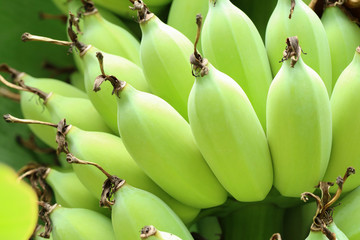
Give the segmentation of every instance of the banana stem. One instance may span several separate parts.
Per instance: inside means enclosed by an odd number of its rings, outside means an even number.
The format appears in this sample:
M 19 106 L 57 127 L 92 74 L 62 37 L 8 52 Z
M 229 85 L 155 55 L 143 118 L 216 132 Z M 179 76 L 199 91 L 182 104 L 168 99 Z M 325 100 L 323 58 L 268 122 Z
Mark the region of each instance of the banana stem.
M 97 163 L 81 160 L 77 158 L 72 154 L 71 153 L 67 153 L 67 161 L 70 163 L 80 164 L 87 165 L 91 165 L 96 167 L 103 173 L 107 176 L 107 178 L 103 184 L 103 189 L 101 195 L 100 206 L 103 207 L 103 206 L 111 208 L 111 207 L 115 202 L 115 201 L 111 199 L 114 193 L 121 187 L 125 184 L 125 180 L 121 179 L 114 175 L 111 175 L 106 171 L 99 165 Z
M 4 114 L 6 115 L 3 115 L 4 120 L 9 123 L 14 123 L 31 124 L 37 124 L 49 126 L 57 128 L 59 126 L 56 124 L 50 123 L 36 120 L 24 119 L 17 118 L 9 114 Z
M 103 61 L 104 57 L 101 52 L 96 52 L 96 56 L 98 60 L 99 64 L 100 70 L 102 74 L 97 77 L 94 82 L 93 91 L 97 92 L 98 91 L 102 89 L 100 87 L 103 82 L 107 80 L 112 84 L 113 88 L 112 94 L 116 93 L 115 94 L 119 97 L 119 93 L 123 90 L 127 83 L 116 78 L 115 76 L 111 75 L 107 75 L 104 70 L 104 66 Z
M 0 96 L 10 99 L 14 101 L 19 102 L 20 100 L 20 95 L 16 93 L 12 92 L 5 88 L 1 87 L 0 88 Z
M 351 174 L 355 174 L 355 169 L 351 167 L 350 167 L 348 168 L 347 168 L 346 172 L 343 178 L 339 177 L 338 177 L 336 182 L 338 186 L 338 188 L 333 198 L 328 202 L 326 204 L 324 207 L 324 211 L 325 211 L 338 200 L 342 192 L 343 185 L 347 179 Z
M 0 82 L 1 82 L 5 85 L 13 89 L 14 89 L 22 91 L 29 91 L 31 90 L 25 89 L 22 87 L 9 82 L 5 80 L 1 74 L 0 76 Z
M 196 77 L 202 76 L 200 77 L 202 77 L 208 74 L 208 66 L 207 68 L 208 61 L 207 59 L 202 57 L 201 54 L 198 53 L 196 47 L 198 43 L 201 34 L 202 16 L 201 14 L 197 14 L 196 16 L 197 32 L 196 39 L 194 45 L 194 52 L 190 57 L 190 62 L 192 66 L 192 75 Z
M 102 172 L 109 178 L 113 177 L 99 165 L 97 163 L 81 160 L 75 157 L 72 153 L 68 153 L 66 159 L 68 163 L 82 164 L 85 165 L 91 165 L 96 167 Z
M 25 32 L 21 37 L 22 41 L 26 42 L 29 41 L 36 41 L 52 43 L 57 45 L 66 46 L 71 46 L 74 44 L 71 42 L 58 40 L 46 37 L 41 36 L 33 35 L 27 32 Z

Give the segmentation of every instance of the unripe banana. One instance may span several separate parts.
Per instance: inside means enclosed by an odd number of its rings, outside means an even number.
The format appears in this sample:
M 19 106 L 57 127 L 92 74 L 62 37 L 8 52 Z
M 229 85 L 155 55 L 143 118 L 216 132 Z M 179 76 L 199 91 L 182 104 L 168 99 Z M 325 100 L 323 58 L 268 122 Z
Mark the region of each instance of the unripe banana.
M 204 18 L 207 14 L 208 10 L 209 0 L 199 0 L 195 1 L 191 0 L 173 0 L 169 12 L 167 23 L 170 26 L 175 28 L 184 34 L 187 38 L 191 40 L 195 39 L 196 35 L 196 28 L 194 28 L 194 19 L 196 15 L 200 13 Z M 201 52 L 201 46 L 199 42 L 198 48 Z
M 333 215 L 334 220 L 339 227 L 346 235 L 350 240 L 355 240 L 360 239 L 360 229 L 357 224 L 360 220 L 360 209 L 359 205 L 360 197 L 360 187 L 356 188 L 345 196 L 345 197 L 340 200 L 340 204 L 335 208 L 336 210 Z
M 84 76 L 83 72 L 77 71 L 75 71 L 69 76 L 71 85 L 72 85 L 84 92 L 86 92 L 84 84 Z M 87 94 L 86 97 L 87 99 Z
M 118 105 L 118 125 L 120 134 L 127 150 L 135 161 L 154 182 L 176 199 L 185 204 L 191 206 L 198 208 L 206 208 L 221 205 L 226 200 L 227 194 L 207 165 L 196 145 L 189 125 L 184 118 L 181 117 L 179 113 L 164 100 L 152 94 L 139 91 L 134 88 L 125 82 L 120 81 L 113 76 L 106 75 L 102 75 L 97 78 L 97 81 L 94 86 L 94 90 L 98 92 L 100 84 L 105 80 L 109 80 L 112 84 Z M 100 66 L 102 66 L 102 58 L 99 54 Z
M 265 43 L 272 71 L 274 77 L 282 66 L 279 62 L 281 54 L 284 48 L 283 43 L 284 39 L 291 36 L 297 36 L 301 41 L 302 48 L 306 54 L 303 59 L 306 64 L 318 73 L 325 84 L 329 95 L 331 94 L 332 84 L 332 72 L 330 48 L 328 42 L 325 30 L 320 20 L 313 10 L 308 7 L 302 0 L 278 0 L 276 7 L 269 20 L 266 30 L 265 39 Z M 295 4 L 293 9 L 291 4 Z
M 265 37 L 266 26 L 271 15 L 276 5 L 277 1 L 278 0 L 259 0 L 255 1 L 251 0 L 233 0 L 231 2 L 244 12 L 251 20 L 255 25 L 259 32 L 259 33 L 264 41 Z
M 178 237 L 177 236 L 170 233 L 157 230 L 154 226 L 150 225 L 151 226 L 146 226 L 141 229 L 141 231 L 140 238 L 143 240 L 147 239 L 148 240 L 183 240 Z
M 194 240 L 186 227 L 178 217 L 161 199 L 150 193 L 133 187 L 125 183 L 125 184 L 120 187 L 114 195 L 115 204 L 112 207 L 112 222 L 116 237 L 117 240 L 139 239 L 139 231 L 143 226 L 152 224 L 165 231 L 173 234 L 184 240 Z
M 338 6 L 328 6 L 324 11 L 322 15 L 321 20 L 326 32 L 329 43 L 331 56 L 332 68 L 332 87 L 334 88 L 336 82 L 342 71 L 348 66 L 351 61 L 353 57 L 354 49 L 359 45 L 360 41 L 360 30 L 359 26 L 348 17 L 345 13 L 343 9 Z
M 140 66 L 140 58 L 139 53 L 140 45 L 138 40 L 130 33 L 125 29 L 114 24 L 104 19 L 97 9 L 91 1 L 83 1 L 85 11 L 81 20 L 83 21 L 83 25 L 80 29 L 82 33 L 78 36 L 80 41 L 94 46 L 102 51 L 108 52 L 122 57 Z
M 209 11 L 205 20 L 202 35 L 202 49 L 204 54 L 217 69 L 233 78 L 242 88 L 248 97 L 264 129 L 265 129 L 266 101 L 268 91 L 272 78 L 271 71 L 265 48 L 260 35 L 255 26 L 245 13 L 232 4 L 229 0 L 210 0 Z
M 188 59 L 191 53 L 193 47 L 191 42 L 181 33 L 177 30 L 165 24 L 155 15 L 148 10 L 146 6 L 140 1 L 136 0 L 134 6 L 140 5 L 138 11 L 140 26 L 142 33 L 142 37 L 140 45 L 140 54 L 141 62 L 144 74 L 152 92 L 166 101 L 172 106 L 186 119 L 188 118 L 187 111 L 187 103 L 189 94 L 195 78 L 188 72 L 191 67 Z
M 274 168 L 274 185 L 283 196 L 296 197 L 306 190 L 314 189 L 314 187 L 324 176 L 329 160 L 331 148 L 331 115 L 329 98 L 326 92 L 326 89 L 318 74 L 304 63 L 300 55 L 302 50 L 296 37 L 287 38 L 287 48 L 284 53 L 284 57 L 282 67 L 274 79 L 270 87 L 267 102 L 267 135 Z
M 319 231 L 311 231 L 305 240 L 344 240 L 349 240 L 349 238 L 338 228 L 334 222 L 327 226 L 327 227 L 334 235 L 332 236 L 336 238 L 330 238 L 328 237 L 323 233 Z
M 86 94 L 71 85 L 61 81 L 53 79 L 47 78 L 35 78 L 25 73 L 16 70 L 6 65 L 0 65 L 1 71 L 10 72 L 14 77 L 14 81 L 18 82 L 22 79 L 26 85 L 33 87 L 38 88 L 43 91 L 48 92 L 53 91 L 53 92 L 61 95 L 70 97 L 87 98 Z M 24 91 L 20 91 L 20 105 L 22 113 L 25 118 L 42 120 L 43 121 L 51 121 L 51 116 L 48 111 L 43 105 L 38 103 L 38 99 L 32 93 Z M 49 129 L 43 126 L 37 125 L 29 125 L 31 131 L 45 143 L 53 148 L 56 148 L 56 144 L 54 140 L 54 135 L 49 133 Z
M 222 185 L 233 197 L 239 201 L 260 201 L 264 199 L 272 187 L 273 179 L 273 172 L 271 159 L 268 144 L 264 131 L 248 98 L 240 86 L 231 78 L 218 70 L 204 59 L 196 52 L 190 57 L 196 59 L 193 63 L 193 72 L 195 72 L 196 80 L 190 93 L 188 105 L 190 126 L 198 147 L 212 171 Z M 198 27 L 200 30 L 201 22 L 200 17 L 198 16 Z
M 341 74 L 334 88 L 331 98 L 332 121 L 333 135 L 331 154 L 329 164 L 324 177 L 324 181 L 330 181 L 341 175 L 348 166 L 352 166 L 356 169 L 360 169 L 360 151 L 359 147 L 360 137 L 360 128 L 358 127 L 360 119 L 360 110 L 359 106 L 360 102 L 360 98 L 358 93 L 360 90 L 360 47 L 358 47 L 355 52 L 353 59 L 347 68 Z M 346 184 L 343 189 L 345 192 L 354 189 L 360 185 L 360 176 L 354 175 Z
M 88 209 L 76 208 L 68 208 L 62 207 L 59 205 L 51 212 L 50 217 L 52 224 L 52 236 L 54 240 L 84 239 L 89 240 L 96 240 L 103 239 L 116 240 L 114 232 L 111 221 L 109 218 L 97 212 Z
M 113 132 L 118 132 L 117 125 L 116 100 L 108 94 L 105 94 L 107 86 L 105 86 L 105 90 L 101 93 L 95 94 L 92 90 L 95 78 L 99 75 L 98 64 L 96 58 L 96 52 L 100 50 L 90 45 L 86 45 L 78 41 L 75 33 L 72 28 L 72 20 L 68 28 L 68 33 L 73 43 L 69 42 L 56 40 L 44 37 L 32 35 L 28 33 L 24 33 L 22 37 L 22 41 L 37 41 L 48 42 L 60 45 L 71 46 L 75 45 L 79 50 L 84 69 L 84 85 L 89 98 L 96 109 Z M 108 60 L 105 66 L 106 69 L 118 74 L 124 80 L 128 81 L 132 84 L 139 90 L 148 91 L 148 87 L 142 69 L 137 65 L 122 57 L 115 55 L 104 53 Z M 110 90 L 109 86 L 108 90 Z
M 126 178 L 129 183 L 134 186 L 150 192 L 159 197 L 171 207 L 185 223 L 191 223 L 201 210 L 187 206 L 175 200 L 153 182 L 137 165 L 126 150 L 121 138 L 113 135 L 101 132 L 92 132 L 84 131 L 71 125 L 71 127 L 66 134 L 68 142 L 69 148 L 74 155 L 80 158 L 99 164 L 106 170 L 110 171 L 114 174 Z M 102 184 L 106 178 L 101 172 L 91 166 L 73 165 L 73 168 L 76 174 L 84 185 L 95 197 L 99 199 L 101 195 Z M 105 153 L 107 157 L 103 157 Z
M 18 179 L 14 170 L 10 167 L 0 162 L 0 187 L 2 195 L 0 199 L 0 209 L 1 215 L 0 230 L 0 239 L 29 239 L 35 229 L 37 222 L 37 212 L 38 210 L 36 193 L 33 190 L 27 183 Z
M 46 181 L 50 186 L 54 193 L 56 202 L 64 207 L 73 208 L 84 208 L 99 212 L 106 215 L 109 215 L 109 210 L 102 208 L 100 208 L 98 199 L 93 196 L 88 190 L 80 181 L 76 175 L 73 171 L 62 171 L 52 168 L 53 169 L 48 168 L 45 178 Z

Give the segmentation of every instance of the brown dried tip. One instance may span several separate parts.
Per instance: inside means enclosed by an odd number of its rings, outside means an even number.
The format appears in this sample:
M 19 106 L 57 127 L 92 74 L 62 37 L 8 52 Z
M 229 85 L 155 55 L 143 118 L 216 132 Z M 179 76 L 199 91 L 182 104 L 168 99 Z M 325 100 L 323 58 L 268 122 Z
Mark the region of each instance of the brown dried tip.
M 113 200 L 113 196 L 116 191 L 125 184 L 125 180 L 121 179 L 114 175 L 111 175 L 106 171 L 99 165 L 96 163 L 86 161 L 76 158 L 73 154 L 69 153 L 67 153 L 67 157 L 66 159 L 68 163 L 80 164 L 85 165 L 90 165 L 94 166 L 104 173 L 107 177 L 107 178 L 103 184 L 103 188 L 101 196 L 100 205 L 102 207 L 106 207 L 111 208 L 111 207 L 115 202 L 115 200 Z
M 349 167 L 346 171 L 344 177 L 338 177 L 336 181 L 338 187 L 337 191 L 333 197 L 330 195 L 329 188 L 335 184 L 328 182 L 321 182 L 315 187 L 320 188 L 321 192 L 321 198 L 310 192 L 306 192 L 301 194 L 301 198 L 303 201 L 307 201 L 309 196 L 315 199 L 317 204 L 317 208 L 316 213 L 313 219 L 313 222 L 311 226 L 311 231 L 321 231 L 327 238 L 331 240 L 336 240 L 335 235 L 326 227 L 333 222 L 332 214 L 333 210 L 332 206 L 339 198 L 342 191 L 342 187 L 346 180 L 350 175 L 355 173 L 355 168 Z
M 26 32 L 22 34 L 21 39 L 24 43 L 25 42 L 29 40 L 29 37 L 31 37 L 31 34 L 27 32 Z
M 140 238 L 143 239 L 147 238 L 156 234 L 157 230 L 154 226 L 150 225 L 148 226 L 146 226 L 141 229 L 141 231 Z
M 297 36 L 293 36 L 295 37 L 290 37 L 286 39 L 286 44 L 287 44 L 286 48 L 283 53 L 283 57 L 280 62 L 283 62 L 291 58 L 291 67 L 295 67 L 294 66 L 297 62 L 298 61 L 302 51 L 300 46 L 299 43 Z
M 275 233 L 271 236 L 270 240 L 282 240 L 280 233 Z
M 66 135 L 67 133 L 71 127 L 71 125 L 67 125 L 66 123 L 66 119 L 65 118 L 61 120 L 57 125 L 56 142 L 58 145 L 56 152 L 57 154 L 58 155 L 63 152 L 66 154 L 68 154 L 69 153 L 68 144 L 66 140 Z
M 291 0 L 291 7 L 290 12 L 288 17 L 290 18 L 288 19 L 291 19 L 295 6 L 295 0 Z
M 49 203 L 43 202 L 39 202 L 39 205 L 42 207 L 39 213 L 40 220 L 41 218 L 45 224 L 45 228 L 44 232 L 40 234 L 41 237 L 46 238 L 50 238 L 50 234 L 52 230 L 52 225 L 50 217 L 51 212 L 55 210 L 55 209 L 58 205 L 57 204 L 51 205 Z
M 87 14 L 92 13 L 96 13 L 97 11 L 97 10 L 94 4 L 91 0 L 81 0 L 82 3 L 84 7 L 86 15 Z
M 190 62 L 192 66 L 192 75 L 196 77 L 202 77 L 208 74 L 208 70 L 209 71 L 207 66 L 208 64 L 208 60 L 205 58 L 204 58 L 198 53 L 196 48 L 199 40 L 200 39 L 202 22 L 202 16 L 201 14 L 197 14 L 196 16 L 197 32 L 196 39 L 194 45 L 194 52 L 190 57 Z
M 119 93 L 123 90 L 126 85 L 126 82 L 118 79 L 115 76 L 111 75 L 107 75 L 104 70 L 103 60 L 104 58 L 101 52 L 97 52 L 96 55 L 97 58 L 99 62 L 100 70 L 102 74 L 96 77 L 93 87 L 93 91 L 97 92 L 101 90 L 100 85 L 107 80 L 112 84 L 113 88 L 112 94 L 116 93 L 114 94 L 119 97 Z
M 129 7 L 132 10 L 137 11 L 138 19 L 139 23 L 145 22 L 152 18 L 154 15 L 154 14 L 150 12 L 146 4 L 141 0 L 128 0 L 134 5 Z

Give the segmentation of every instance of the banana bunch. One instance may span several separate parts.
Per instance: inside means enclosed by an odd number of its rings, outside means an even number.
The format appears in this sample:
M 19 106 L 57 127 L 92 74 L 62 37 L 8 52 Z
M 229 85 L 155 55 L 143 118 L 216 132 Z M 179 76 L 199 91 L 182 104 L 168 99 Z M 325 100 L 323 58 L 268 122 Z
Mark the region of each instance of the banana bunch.
M 20 236 L 12 239 L 41 239 L 68 240 L 72 239 L 159 240 L 215 240 L 268 239 L 315 240 L 320 239 L 359 240 L 360 232 L 357 224 L 359 212 L 360 175 L 351 176 L 360 166 L 360 31 L 357 20 L 348 16 L 358 1 L 322 1 L 283 0 L 271 1 L 191 0 L 68 0 L 52 0 L 66 16 L 61 32 L 67 34 L 60 40 L 25 32 L 21 37 L 28 47 L 44 46 L 44 42 L 62 46 L 64 54 L 71 53 L 68 64 L 75 66 L 65 82 L 54 76 L 43 78 L 18 65 L 0 61 L 0 95 L 15 100 L 21 116 L 15 117 L 3 111 L 4 120 L 9 123 L 26 124 L 35 136 L 35 141 L 17 141 L 36 157 L 39 153 L 54 161 L 45 163 L 37 159 L 18 170 L 18 181 L 25 179 L 32 186 L 31 196 L 20 210 L 17 195 L 4 198 L 9 209 L 17 209 L 13 218 L 0 227 L 0 236 Z M 0 181 L 8 190 L 15 186 L 14 177 Z M 15 224 L 21 210 L 30 222 Z M 315 5 L 323 9 L 319 16 L 312 9 Z M 22 231 L 18 231 L 20 224 L 24 224 Z

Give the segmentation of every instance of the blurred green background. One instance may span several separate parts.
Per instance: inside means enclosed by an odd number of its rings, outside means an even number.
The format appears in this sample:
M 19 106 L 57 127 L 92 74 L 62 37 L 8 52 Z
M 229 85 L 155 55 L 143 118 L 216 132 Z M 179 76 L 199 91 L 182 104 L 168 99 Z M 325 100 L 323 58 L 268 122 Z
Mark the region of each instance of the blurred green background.
M 65 80 L 67 76 L 63 74 L 54 76 L 54 72 L 44 69 L 42 65 L 46 61 L 51 63 L 59 67 L 68 67 L 74 65 L 71 54 L 67 54 L 67 48 L 39 42 L 21 42 L 21 35 L 25 32 L 29 32 L 33 34 L 46 36 L 58 39 L 66 40 L 65 23 L 57 19 L 51 19 L 45 20 L 40 18 L 40 13 L 62 14 L 51 1 L 27 0 L 11 0 L 13 1 L 0 0 L 0 25 L 2 28 L 2 33 L 0 33 L 0 63 L 6 63 L 17 70 L 25 72 L 36 77 L 53 77 Z M 28 126 L 17 124 L 10 124 L 0 119 L 0 162 L 4 162 L 17 170 L 27 163 L 36 159 L 42 162 L 49 163 L 53 161 L 54 155 L 39 154 L 20 146 L 16 141 L 16 136 L 20 136 L 26 140 L 30 137 L 30 132 Z M 9 113 L 17 117 L 22 117 L 19 103 L 0 96 L 0 113 L 3 115 Z M 0 74 L 10 81 L 9 74 L 0 73 Z M 39 145 L 45 147 L 44 145 L 37 141 Z

